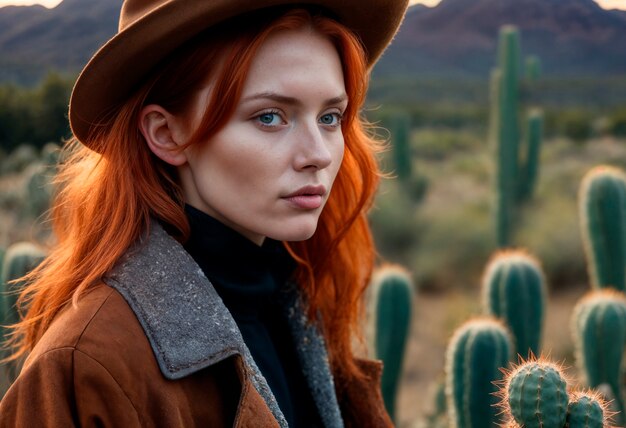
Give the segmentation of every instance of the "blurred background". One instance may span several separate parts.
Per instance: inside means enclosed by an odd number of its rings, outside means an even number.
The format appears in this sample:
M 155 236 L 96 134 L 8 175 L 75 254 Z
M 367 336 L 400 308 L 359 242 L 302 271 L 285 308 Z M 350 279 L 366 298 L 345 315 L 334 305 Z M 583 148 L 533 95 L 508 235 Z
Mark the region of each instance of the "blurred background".
M 407 338 L 396 345 L 400 358 L 398 381 L 392 386 L 397 426 L 448 426 L 434 416 L 443 404 L 436 402 L 444 377 L 445 352 L 454 331 L 470 317 L 486 312 L 481 297 L 481 279 L 490 259 L 501 249 L 522 248 L 537 259 L 545 279 L 546 307 L 541 319 L 542 351 L 574 365 L 576 344 L 567 332 L 577 299 L 597 285 L 587 273 L 594 262 L 585 251 L 585 218 L 580 187 L 584 175 L 601 164 L 626 169 L 626 0 L 436 0 L 413 3 L 394 42 L 374 69 L 364 115 L 374 124 L 373 132 L 390 143 L 379 159 L 389 177 L 383 180 L 370 217 L 381 262 L 401 265 L 410 282 Z M 59 0 L 47 2 L 0 1 L 0 248 L 7 249 L 17 242 L 30 241 L 43 248 L 51 242 L 45 215 L 52 189 L 49 179 L 54 173 L 59 148 L 68 136 L 67 106 L 72 84 L 79 71 L 99 46 L 116 32 L 121 0 Z

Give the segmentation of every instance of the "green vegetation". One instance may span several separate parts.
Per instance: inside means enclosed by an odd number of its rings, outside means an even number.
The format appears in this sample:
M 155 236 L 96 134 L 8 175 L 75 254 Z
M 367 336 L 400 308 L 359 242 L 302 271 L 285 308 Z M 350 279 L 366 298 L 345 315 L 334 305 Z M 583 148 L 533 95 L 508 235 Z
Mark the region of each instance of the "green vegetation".
M 593 286 L 597 288 L 606 287 L 612 287 L 622 291 L 626 291 L 626 175 L 621 169 L 605 166 L 598 166 L 587 173 L 582 182 L 579 199 L 581 224 L 581 229 L 589 267 L 589 275 Z
M 611 394 L 614 398 L 617 410 L 622 413 L 618 416 L 620 423 L 624 424 L 624 387 L 622 377 L 622 364 L 626 339 L 626 296 L 619 292 L 609 289 L 592 291 L 583 297 L 575 308 L 572 322 L 577 364 L 588 386 L 596 388 L 604 384 L 609 385 Z
M 608 409 L 606 401 L 596 392 L 572 389 L 564 373 L 564 368 L 560 365 L 546 359 L 540 358 L 522 362 L 507 373 L 498 393 L 502 400 L 499 404 L 505 416 L 506 420 L 502 426 L 512 428 L 610 428 L 612 412 Z
M 477 318 L 468 321 L 457 329 L 449 343 L 446 353 L 446 383 L 448 418 L 452 426 L 460 428 L 485 428 L 495 426 L 498 422 L 496 404 L 497 400 L 494 394 L 497 390 L 492 381 L 501 380 L 502 374 L 499 369 L 506 366 L 512 356 L 513 349 L 509 333 L 502 323 L 490 318 Z
M 516 369 L 507 380 L 507 402 L 511 414 L 516 422 L 525 428 L 561 427 L 565 426 L 568 402 L 567 385 L 560 368 L 548 363 L 530 362 Z
M 539 263 L 534 257 L 522 251 L 514 251 L 509 250 L 498 252 L 493 256 L 486 269 L 482 282 L 484 313 L 500 318 L 509 328 L 514 339 L 515 353 L 525 358 L 532 354 L 539 355 L 542 332 L 545 315 L 547 292 L 543 273 Z
M 520 103 L 522 84 L 520 80 L 520 38 L 518 29 L 509 25 L 501 28 L 498 52 L 498 67 L 493 71 L 490 89 L 491 102 L 490 127 L 490 141 L 495 150 L 496 166 L 495 220 L 497 245 L 502 248 L 512 246 L 514 229 L 517 224 L 519 216 L 518 209 L 521 203 L 527 202 L 532 196 L 537 176 L 543 125 L 543 116 L 541 111 L 536 109 L 529 113 L 526 123 L 526 128 L 523 134 L 520 128 Z M 538 59 L 529 60 L 528 70 L 529 78 L 526 83 L 537 81 L 539 70 Z
M 580 392 L 575 392 L 568 403 L 567 418 L 567 426 L 570 428 L 604 428 L 606 425 L 606 409 L 598 397 L 592 394 Z
M 29 242 L 20 242 L 10 246 L 7 250 L 2 261 L 2 266 L 0 280 L 0 343 L 3 343 L 7 338 L 7 331 L 4 326 L 16 323 L 20 318 L 16 305 L 17 298 L 20 291 L 24 285 L 24 281 L 15 281 L 28 273 L 38 265 L 45 257 L 45 251 L 38 246 Z M 5 390 L 15 378 L 19 372 L 21 362 L 13 361 L 12 363 L 0 364 L 0 376 L 4 379 L 0 379 L 0 400 L 6 391 Z M 7 352 L 0 348 L 0 359 L 7 357 Z
M 25 89 L 10 84 L 0 85 L 0 148 L 6 152 L 10 151 L 22 144 L 28 143 L 40 147 L 50 141 L 56 141 L 69 136 L 69 130 L 67 118 L 68 102 L 72 84 L 72 80 L 53 73 L 48 75 L 44 81 L 37 87 L 33 89 Z
M 401 377 L 405 351 L 409 334 L 411 322 L 413 298 L 413 287 L 409 272 L 399 266 L 388 265 L 380 268 L 374 274 L 371 285 L 370 316 L 372 339 L 375 357 L 383 361 L 384 367 L 381 383 L 382 392 L 386 408 L 391 418 L 395 421 L 396 405 L 398 388 Z

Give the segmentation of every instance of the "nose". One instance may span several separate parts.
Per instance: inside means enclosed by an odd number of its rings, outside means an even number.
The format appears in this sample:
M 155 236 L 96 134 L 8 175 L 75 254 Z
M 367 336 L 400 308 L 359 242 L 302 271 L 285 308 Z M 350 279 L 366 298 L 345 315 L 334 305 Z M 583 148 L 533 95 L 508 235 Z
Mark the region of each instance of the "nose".
M 332 155 L 328 146 L 331 141 L 331 136 L 327 134 L 328 131 L 323 130 L 316 124 L 307 126 L 303 126 L 296 136 L 297 140 L 297 150 L 294 159 L 294 166 L 297 170 L 312 169 L 322 169 L 328 167 L 332 161 Z

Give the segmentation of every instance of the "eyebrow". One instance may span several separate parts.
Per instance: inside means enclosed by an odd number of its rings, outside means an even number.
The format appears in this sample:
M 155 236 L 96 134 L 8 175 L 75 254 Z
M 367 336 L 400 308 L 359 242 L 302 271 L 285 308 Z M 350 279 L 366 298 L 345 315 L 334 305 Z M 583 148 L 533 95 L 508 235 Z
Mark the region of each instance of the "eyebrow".
M 242 102 L 246 102 L 261 99 L 267 99 L 271 100 L 285 104 L 292 105 L 302 105 L 301 101 L 296 98 L 282 95 L 274 92 L 262 92 L 255 94 L 251 95 L 242 99 Z M 331 105 L 338 104 L 347 100 L 348 98 L 346 94 L 339 95 L 341 96 L 328 99 L 323 102 L 325 106 Z

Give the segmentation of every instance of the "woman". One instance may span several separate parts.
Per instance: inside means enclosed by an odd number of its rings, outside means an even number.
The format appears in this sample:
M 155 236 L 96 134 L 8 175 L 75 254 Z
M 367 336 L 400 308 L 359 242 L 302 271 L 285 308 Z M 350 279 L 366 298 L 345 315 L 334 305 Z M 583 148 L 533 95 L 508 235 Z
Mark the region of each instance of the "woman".
M 71 97 L 69 117 L 75 138 L 70 142 L 70 155 L 60 174 L 61 189 L 51 214 L 58 243 L 44 263 L 28 277 L 31 282 L 20 298 L 27 315 L 14 331 L 15 358 L 29 354 L 20 375 L 0 404 L 0 426 L 112 426 L 129 427 L 252 426 L 256 427 L 297 426 L 390 426 L 379 392 L 380 363 L 354 358 L 351 341 L 360 321 L 362 295 L 372 268 L 373 248 L 365 216 L 379 176 L 374 157 L 378 143 L 367 135 L 358 114 L 366 92 L 368 71 L 394 35 L 406 7 L 405 0 L 313 1 L 297 8 L 281 1 L 126 0 L 122 9 L 119 33 L 96 54 L 80 75 Z

